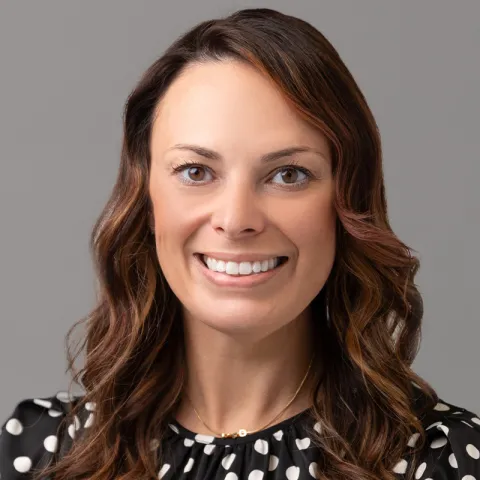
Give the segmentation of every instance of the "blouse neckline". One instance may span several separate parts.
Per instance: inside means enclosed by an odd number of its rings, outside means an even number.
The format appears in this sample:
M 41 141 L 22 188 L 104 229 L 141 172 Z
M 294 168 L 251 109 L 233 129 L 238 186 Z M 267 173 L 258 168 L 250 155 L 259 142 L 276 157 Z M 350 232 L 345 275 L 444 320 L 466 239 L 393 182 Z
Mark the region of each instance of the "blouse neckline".
M 213 435 L 199 434 L 188 429 L 181 424 L 175 419 L 170 419 L 169 426 L 176 434 L 188 439 L 207 444 L 228 445 L 233 445 L 251 442 L 271 436 L 282 430 L 283 434 L 285 434 L 287 429 L 291 427 L 300 420 L 307 419 L 310 415 L 311 411 L 311 407 L 309 407 L 304 410 L 277 423 L 259 431 L 254 433 L 248 434 L 244 437 L 228 438 L 217 437 Z

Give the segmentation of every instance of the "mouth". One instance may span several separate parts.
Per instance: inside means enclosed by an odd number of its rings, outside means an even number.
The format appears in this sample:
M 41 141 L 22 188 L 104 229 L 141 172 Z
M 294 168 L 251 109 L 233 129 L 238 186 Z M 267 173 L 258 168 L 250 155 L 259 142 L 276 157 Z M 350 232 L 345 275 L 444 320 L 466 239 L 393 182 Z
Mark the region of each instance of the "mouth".
M 199 252 L 194 254 L 204 267 L 213 273 L 220 274 L 230 277 L 256 276 L 264 274 L 279 268 L 288 262 L 289 258 L 286 256 L 273 256 L 267 259 L 250 261 L 242 261 L 238 262 L 234 261 L 216 259 Z

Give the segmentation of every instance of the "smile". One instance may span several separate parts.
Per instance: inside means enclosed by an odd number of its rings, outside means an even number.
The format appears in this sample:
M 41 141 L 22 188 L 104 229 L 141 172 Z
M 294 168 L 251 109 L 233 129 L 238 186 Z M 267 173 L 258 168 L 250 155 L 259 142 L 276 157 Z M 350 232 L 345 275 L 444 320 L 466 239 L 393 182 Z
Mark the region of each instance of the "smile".
M 199 253 L 193 255 L 197 261 L 196 263 L 206 278 L 218 286 L 233 287 L 251 287 L 262 283 L 277 275 L 288 261 L 288 257 L 284 256 L 274 257 L 262 260 L 242 261 L 238 262 L 218 259 Z
M 256 274 L 272 270 L 281 264 L 287 261 L 287 257 L 272 257 L 268 259 L 260 261 L 244 261 L 240 262 L 219 260 L 205 255 L 201 255 L 201 259 L 206 267 L 210 270 L 215 272 L 224 273 L 228 275 L 247 275 Z

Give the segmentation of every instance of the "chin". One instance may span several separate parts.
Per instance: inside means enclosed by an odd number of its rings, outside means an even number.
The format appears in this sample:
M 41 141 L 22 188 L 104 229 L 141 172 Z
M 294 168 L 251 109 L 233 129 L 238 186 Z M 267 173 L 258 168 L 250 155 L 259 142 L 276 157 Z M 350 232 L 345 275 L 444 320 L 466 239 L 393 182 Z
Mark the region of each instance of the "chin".
M 256 332 L 259 334 L 272 332 L 283 327 L 292 317 L 285 314 L 288 310 L 286 305 L 282 306 L 280 302 L 273 302 L 270 300 L 267 305 L 262 305 L 257 302 L 245 299 L 230 300 L 223 302 L 216 301 L 212 308 L 206 308 L 205 304 L 202 305 L 203 308 L 194 309 L 196 308 L 189 309 L 193 321 L 201 322 L 211 328 L 226 334 L 240 334 L 244 333 L 253 334 Z

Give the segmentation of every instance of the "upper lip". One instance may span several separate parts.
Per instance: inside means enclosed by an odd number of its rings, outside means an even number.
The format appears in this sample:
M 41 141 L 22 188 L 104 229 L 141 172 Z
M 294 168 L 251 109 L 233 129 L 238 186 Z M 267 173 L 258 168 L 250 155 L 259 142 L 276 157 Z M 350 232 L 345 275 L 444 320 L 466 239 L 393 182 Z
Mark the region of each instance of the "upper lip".
M 230 261 L 237 262 L 247 261 L 251 262 L 260 261 L 264 261 L 272 258 L 281 257 L 285 257 L 285 255 L 266 254 L 250 253 L 235 253 L 213 252 L 199 252 L 200 255 L 205 255 L 212 258 L 225 261 Z

